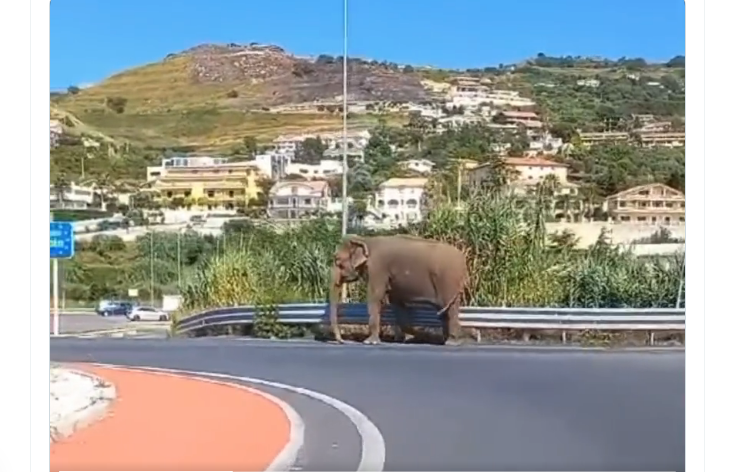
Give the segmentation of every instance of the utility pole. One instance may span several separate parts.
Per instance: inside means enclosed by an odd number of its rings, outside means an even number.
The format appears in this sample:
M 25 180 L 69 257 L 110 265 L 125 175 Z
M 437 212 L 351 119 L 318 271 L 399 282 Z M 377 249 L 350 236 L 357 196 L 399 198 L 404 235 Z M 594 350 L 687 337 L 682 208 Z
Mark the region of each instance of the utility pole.
M 154 306 L 154 232 L 150 231 L 150 274 L 150 306 Z
M 348 91 L 348 23 L 348 0 L 343 0 L 343 98 L 343 130 L 342 135 L 343 141 L 342 145 L 343 153 L 342 201 L 342 226 L 341 230 L 343 238 L 347 234 L 348 222 L 348 194 L 347 190 L 348 182 L 348 173 L 349 169 L 348 162 L 348 152 L 349 148 L 347 139 Z M 342 302 L 346 302 L 348 297 L 348 289 L 347 284 L 343 284 L 341 291 Z
M 177 269 L 178 287 L 178 291 L 181 290 L 181 231 L 177 231 Z
M 348 194 L 347 190 L 348 182 L 348 144 L 347 140 L 348 88 L 348 43 L 348 24 L 348 4 L 347 0 L 343 0 L 343 99 L 343 130 L 342 134 L 343 142 L 342 146 L 343 150 L 342 204 L 342 236 L 347 235 L 348 219 Z

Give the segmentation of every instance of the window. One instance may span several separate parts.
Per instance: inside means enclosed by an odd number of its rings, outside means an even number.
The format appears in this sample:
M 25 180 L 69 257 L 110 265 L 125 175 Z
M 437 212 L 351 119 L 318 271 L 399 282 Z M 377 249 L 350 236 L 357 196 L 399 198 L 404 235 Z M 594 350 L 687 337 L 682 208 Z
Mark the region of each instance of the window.
M 685 217 L 680 217 L 678 218 L 680 222 L 685 222 Z
M 235 194 L 234 191 L 229 191 L 228 194 L 229 198 L 234 198 Z
M 207 197 L 212 198 L 216 197 L 215 196 L 215 192 L 213 191 L 207 191 Z
M 191 195 L 191 191 L 185 191 L 184 193 L 184 197 L 190 197 Z
M 312 199 L 310 198 L 305 198 L 304 201 L 304 205 L 311 205 L 312 203 Z
M 647 190 L 641 190 L 643 191 L 639 191 L 638 194 L 642 196 L 647 196 L 649 195 L 649 191 Z
M 168 198 L 172 198 L 173 196 L 173 192 L 170 191 L 166 192 L 167 199 Z
M 640 217 L 637 217 L 637 221 L 641 222 L 645 222 L 646 221 L 646 217 L 642 216 L 638 216 Z
M 665 223 L 670 223 L 671 221 L 671 217 L 665 217 L 664 219 Z
M 627 207 L 626 206 L 626 202 L 624 201 L 620 201 L 618 206 L 621 208 Z
M 620 221 L 624 222 L 628 222 L 632 220 L 631 219 L 629 216 L 621 216 L 620 219 Z

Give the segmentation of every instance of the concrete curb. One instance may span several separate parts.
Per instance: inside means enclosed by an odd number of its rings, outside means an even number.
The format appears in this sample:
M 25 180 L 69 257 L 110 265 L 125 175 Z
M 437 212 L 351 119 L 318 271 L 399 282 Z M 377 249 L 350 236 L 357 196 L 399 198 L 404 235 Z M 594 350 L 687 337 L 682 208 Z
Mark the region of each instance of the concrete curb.
M 116 397 L 116 390 L 114 386 L 105 380 L 97 376 L 72 368 L 63 365 L 59 365 L 64 369 L 77 375 L 89 378 L 95 383 L 95 392 L 90 402 L 86 405 L 65 416 L 55 424 L 50 425 L 50 442 L 52 443 L 68 437 L 78 430 L 89 425 L 94 422 L 103 418 L 112 402 Z

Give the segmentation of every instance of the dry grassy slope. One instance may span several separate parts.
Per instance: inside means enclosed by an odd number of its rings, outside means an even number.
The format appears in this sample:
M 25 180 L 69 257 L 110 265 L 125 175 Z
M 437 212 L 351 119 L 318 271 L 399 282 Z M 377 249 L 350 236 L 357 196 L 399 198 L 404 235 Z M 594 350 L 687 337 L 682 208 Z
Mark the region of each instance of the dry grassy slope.
M 82 90 L 76 94 L 54 99 L 54 106 L 59 112 L 71 113 L 88 126 L 108 135 L 138 144 L 164 147 L 181 146 L 195 146 L 204 149 L 216 149 L 240 143 L 244 136 L 252 135 L 263 141 L 272 139 L 280 134 L 335 131 L 341 126 L 341 116 L 326 113 L 306 114 L 298 113 L 276 114 L 259 111 L 246 111 L 247 103 L 258 101 L 268 94 L 267 83 L 197 83 L 190 78 L 193 57 L 183 55 L 135 68 L 115 75 L 94 86 Z M 123 114 L 114 113 L 106 105 L 106 97 L 123 97 L 128 100 Z M 351 121 L 353 129 L 370 126 L 376 122 L 375 116 L 358 116 Z M 238 93 L 238 99 L 232 100 L 225 95 L 234 88 Z M 390 121 L 402 121 L 403 117 L 389 117 Z
M 76 136 L 87 136 L 103 142 L 118 144 L 118 140 L 116 140 L 81 121 L 81 120 L 71 113 L 65 110 L 63 110 L 52 104 L 50 108 L 50 119 L 57 120 L 61 123 L 65 133 Z

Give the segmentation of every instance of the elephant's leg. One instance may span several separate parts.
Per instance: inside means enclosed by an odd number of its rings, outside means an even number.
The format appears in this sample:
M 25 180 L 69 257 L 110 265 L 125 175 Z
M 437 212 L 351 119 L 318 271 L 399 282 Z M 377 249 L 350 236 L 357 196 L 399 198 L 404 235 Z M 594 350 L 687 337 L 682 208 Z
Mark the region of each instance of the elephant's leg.
M 411 311 L 403 304 L 393 304 L 395 309 L 394 312 L 396 320 L 397 334 L 397 338 L 403 342 L 410 342 L 415 336 L 415 332 L 411 323 L 412 315 Z
M 461 344 L 462 336 L 460 318 L 459 320 L 460 304 L 458 299 L 456 302 L 452 304 L 443 316 L 442 321 L 444 329 L 443 333 L 446 345 L 457 345 Z
M 380 343 L 380 326 L 382 307 L 385 294 L 385 285 L 370 281 L 368 288 L 368 304 L 367 302 L 369 321 L 369 337 L 364 340 L 364 344 L 376 344 Z

